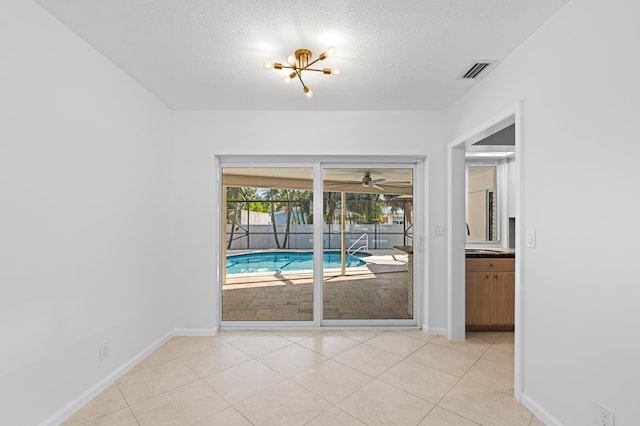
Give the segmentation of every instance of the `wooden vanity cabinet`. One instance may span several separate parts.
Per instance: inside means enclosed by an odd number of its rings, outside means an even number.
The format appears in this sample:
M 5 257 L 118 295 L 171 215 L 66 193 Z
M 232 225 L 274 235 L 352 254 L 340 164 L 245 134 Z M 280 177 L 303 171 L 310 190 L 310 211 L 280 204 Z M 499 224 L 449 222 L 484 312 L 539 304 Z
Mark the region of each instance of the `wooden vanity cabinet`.
M 514 324 L 515 284 L 515 267 L 514 258 L 466 258 L 466 330 L 513 330 Z

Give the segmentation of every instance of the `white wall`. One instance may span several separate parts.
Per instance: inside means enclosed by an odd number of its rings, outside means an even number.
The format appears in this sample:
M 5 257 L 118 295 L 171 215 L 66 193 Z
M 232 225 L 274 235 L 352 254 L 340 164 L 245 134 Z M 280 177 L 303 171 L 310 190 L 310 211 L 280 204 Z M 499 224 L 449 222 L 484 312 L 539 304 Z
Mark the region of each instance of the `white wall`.
M 530 405 L 538 404 L 555 420 L 567 425 L 594 425 L 596 401 L 602 401 L 616 412 L 616 426 L 637 425 L 640 414 L 638 399 L 640 344 L 637 327 L 640 322 L 640 283 L 636 266 L 640 236 L 637 162 L 640 155 L 638 116 L 640 109 L 640 81 L 637 76 L 640 63 L 638 52 L 640 4 L 634 0 L 577 0 L 569 3 L 493 72 L 451 108 L 447 116 L 455 139 L 522 99 L 523 171 L 523 226 L 537 230 L 537 247 L 519 250 L 523 260 L 524 328 L 524 401 Z
M 176 112 L 174 119 L 174 195 L 175 251 L 172 257 L 175 262 L 175 285 L 176 323 L 178 328 L 202 328 L 209 329 L 217 327 L 219 295 L 215 293 L 216 274 L 215 263 L 220 249 L 214 245 L 214 236 L 219 230 L 216 224 L 217 201 L 213 197 L 218 184 L 214 155 L 377 155 L 381 156 L 400 155 L 428 156 L 429 225 L 443 225 L 445 220 L 444 183 L 444 142 L 441 113 L 423 112 L 288 112 Z M 428 251 L 430 270 L 425 272 L 429 274 L 429 318 L 423 322 L 433 329 L 444 329 L 446 321 L 445 238 L 433 238 L 429 232 Z M 305 135 L 302 141 L 290 135 Z
M 170 111 L 130 78 L 31 1 L 2 0 L 0 8 L 0 224 L 0 425 L 32 425 L 44 421 L 171 329 L 167 261 L 169 181 Z M 98 363 L 98 344 L 109 340 L 112 354 L 103 363 Z

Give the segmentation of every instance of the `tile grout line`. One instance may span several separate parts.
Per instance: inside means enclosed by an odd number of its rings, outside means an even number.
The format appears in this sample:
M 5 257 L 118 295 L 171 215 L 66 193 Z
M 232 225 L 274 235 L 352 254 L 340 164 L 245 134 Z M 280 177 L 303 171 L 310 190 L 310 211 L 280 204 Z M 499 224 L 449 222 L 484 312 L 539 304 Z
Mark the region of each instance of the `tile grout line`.
M 423 401 L 433 405 L 425 415 L 421 419 L 418 424 L 422 421 L 434 410 L 437 405 L 414 394 L 398 387 L 379 378 L 382 375 L 397 365 L 406 360 L 414 353 L 430 342 L 425 342 L 424 344 L 417 348 L 412 352 L 403 357 L 402 356 L 371 345 L 366 345 L 373 348 L 382 350 L 393 355 L 397 355 L 402 357 L 398 362 L 383 371 L 376 376 L 372 376 L 343 363 L 338 360 L 333 360 L 346 367 L 351 368 L 371 378 L 368 382 L 360 386 L 335 404 L 335 408 L 341 409 L 337 404 L 346 400 L 352 395 L 363 388 L 365 386 L 371 383 L 375 380 L 377 380 L 398 390 L 413 396 Z M 366 340 L 360 344 L 366 344 Z M 361 419 L 351 416 L 360 421 Z M 375 337 L 379 336 L 385 332 L 379 334 Z M 411 336 L 403 336 L 407 338 Z M 345 411 L 347 414 L 352 415 L 351 414 Z
M 222 395 L 214 389 L 212 385 L 205 380 L 206 377 L 209 377 L 221 372 L 247 363 L 253 360 L 257 362 L 261 362 L 249 354 L 246 354 L 252 358 L 246 361 L 241 362 L 232 366 L 226 368 L 215 372 L 205 377 L 200 377 L 194 370 L 194 374 L 199 377 L 202 382 L 209 387 L 212 391 L 226 402 L 230 406 L 226 408 L 229 408 L 233 408 L 237 412 L 251 424 L 253 424 L 244 414 L 235 407 L 235 404 L 233 404 Z M 224 341 L 244 353 L 246 353 L 239 348 L 229 342 Z M 225 410 L 225 408 L 216 413 L 208 417 L 211 417 Z M 253 396 L 252 395 L 238 402 L 239 403 Z M 269 386 L 265 391 L 270 388 Z
M 318 397 L 325 401 L 332 405 L 329 408 L 315 418 L 319 417 L 328 411 L 332 408 L 338 409 L 359 421 L 360 420 L 338 406 L 338 404 L 344 401 L 356 392 L 361 389 L 375 379 L 375 378 L 341 362 L 333 358 L 359 346 L 365 343 L 357 340 L 358 344 L 352 347 L 330 357 L 328 355 L 327 358 L 323 363 L 330 360 L 339 364 L 345 367 L 353 370 L 370 378 L 367 382 L 357 387 L 351 392 L 341 399 L 335 403 L 327 400 L 313 390 L 305 387 L 301 385 L 298 385 L 309 391 Z M 298 374 L 301 374 L 315 367 L 311 367 Z M 341 335 L 347 339 L 349 337 Z M 300 345 L 301 347 L 305 348 L 304 346 Z M 350 339 L 355 341 L 355 339 Z M 320 355 L 327 356 L 322 354 Z
M 433 405 L 433 406 L 429 411 L 422 419 L 421 422 L 425 418 L 437 407 L 439 403 L 453 387 L 455 387 L 463 377 L 459 377 L 455 384 L 451 387 L 447 393 L 440 398 L 438 402 L 434 403 L 410 392 L 395 385 L 387 382 L 381 379 L 380 380 L 384 383 L 409 394 Z M 383 374 L 391 369 L 403 361 L 407 360 L 415 362 L 428 368 L 432 368 L 452 376 L 456 376 L 452 374 L 443 370 L 437 369 L 436 368 L 424 365 L 417 361 L 410 360 L 409 357 L 418 351 L 426 346 L 432 342 L 427 342 L 406 356 L 401 360 L 393 366 L 389 368 L 374 378 L 377 379 Z
M 484 355 L 498 340 L 503 334 L 502 332 L 499 337 L 491 344 L 489 346 L 478 358 L 468 370 L 461 376 L 459 378 L 455 385 L 452 386 L 438 402 L 436 406 L 472 422 L 478 424 L 482 425 L 467 417 L 459 413 L 450 410 L 440 405 L 441 403 L 452 390 L 456 387 L 478 362 Z M 481 385 L 487 388 L 492 390 L 494 390 L 484 385 Z
M 129 411 L 138 425 L 140 425 L 140 422 L 126 397 L 125 397 L 123 393 L 116 381 L 116 382 L 114 382 L 119 393 L 127 405 L 127 407 Z
M 126 408 L 130 411 L 137 423 L 139 423 L 128 402 L 117 385 L 117 384 L 114 380 L 113 384 L 122 398 L 126 405 L 125 407 L 121 407 L 104 413 L 96 416 L 91 417 L 80 422 L 78 425 L 85 425 L 91 422 L 101 419 L 105 417 L 113 414 Z M 89 401 L 74 413 L 68 418 L 64 420 L 61 424 L 65 424 L 67 422 L 83 408 L 85 407 L 99 396 L 105 391 L 103 391 L 91 400 Z
M 225 401 L 228 405 L 229 406 L 225 408 L 216 413 L 201 420 L 204 420 L 210 417 L 212 417 L 216 415 L 229 408 L 231 408 L 244 418 L 248 422 L 252 425 L 254 424 L 248 419 L 246 417 L 243 413 L 236 408 L 234 404 L 233 404 L 229 401 L 222 395 L 213 388 L 203 377 L 201 380 L 205 384 L 217 395 Z
M 464 419 L 470 422 L 480 426 L 482 426 L 484 425 L 463 415 L 446 408 L 439 405 L 435 406 L 437 407 L 448 412 Z
M 394 332 L 386 330 L 373 337 L 361 342 L 360 345 L 366 345 L 372 348 L 381 350 L 393 355 L 399 356 L 402 358 L 380 373 L 375 376 L 372 376 L 342 362 L 333 358 L 330 359 L 348 368 L 350 368 L 370 378 L 370 380 L 355 389 L 335 404 L 333 405 L 337 408 L 350 415 L 351 414 L 341 409 L 338 405 L 339 403 L 344 401 L 364 387 L 376 380 L 378 380 L 387 385 L 391 386 L 399 391 L 404 392 L 430 404 L 434 405 L 421 420 L 422 421 L 437 405 L 414 394 L 385 381 L 380 379 L 382 375 L 403 361 L 407 360 L 409 356 L 410 356 L 430 342 L 426 342 L 410 353 L 404 356 L 388 351 L 366 343 L 366 342 L 387 332 L 392 333 Z M 357 347 L 358 345 L 334 356 L 339 355 Z M 402 335 L 404 337 L 419 340 L 411 337 Z M 359 421 L 361 419 L 355 418 Z M 394 333 L 400 335 L 402 334 L 396 333 Z

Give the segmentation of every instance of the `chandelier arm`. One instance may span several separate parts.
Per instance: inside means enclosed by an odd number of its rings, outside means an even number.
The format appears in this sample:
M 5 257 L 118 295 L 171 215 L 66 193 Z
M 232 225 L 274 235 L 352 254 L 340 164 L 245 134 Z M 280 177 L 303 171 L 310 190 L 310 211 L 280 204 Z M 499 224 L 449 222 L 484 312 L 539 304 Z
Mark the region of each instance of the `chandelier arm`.
M 305 87 L 306 86 L 302 79 L 301 74 L 301 70 L 297 69 L 296 68 L 296 73 L 303 87 Z
M 307 68 L 305 68 L 304 71 L 308 71 L 323 72 L 324 74 L 324 69 Z
M 306 70 L 307 69 L 314 64 L 323 59 L 319 57 L 317 58 L 313 61 L 307 64 L 307 66 L 302 70 Z

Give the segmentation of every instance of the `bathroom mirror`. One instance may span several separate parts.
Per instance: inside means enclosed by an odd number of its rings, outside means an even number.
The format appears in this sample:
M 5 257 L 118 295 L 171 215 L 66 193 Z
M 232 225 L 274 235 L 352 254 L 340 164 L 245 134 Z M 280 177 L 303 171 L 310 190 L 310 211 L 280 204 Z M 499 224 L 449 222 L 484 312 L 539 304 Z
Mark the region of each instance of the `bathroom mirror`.
M 494 165 L 472 165 L 467 164 L 467 180 L 466 184 L 467 190 L 466 210 L 467 216 L 466 224 L 467 230 L 467 242 L 497 242 L 499 233 L 498 230 L 498 215 L 497 172 L 497 167 Z

